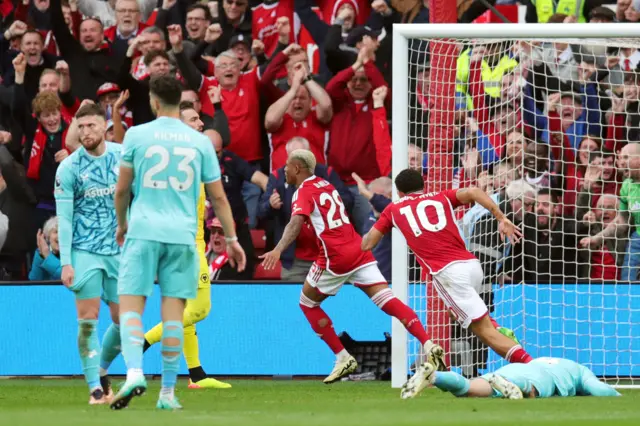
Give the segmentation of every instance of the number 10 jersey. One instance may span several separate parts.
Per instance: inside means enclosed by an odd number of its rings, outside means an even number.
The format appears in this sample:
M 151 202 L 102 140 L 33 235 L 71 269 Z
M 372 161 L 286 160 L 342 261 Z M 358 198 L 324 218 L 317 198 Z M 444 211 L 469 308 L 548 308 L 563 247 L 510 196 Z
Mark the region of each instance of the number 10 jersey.
M 336 189 L 327 181 L 314 175 L 305 180 L 298 188 L 292 199 L 292 216 L 301 215 L 307 217 L 316 233 L 319 250 L 318 258 L 315 263 L 319 268 L 324 269 L 335 275 L 345 275 L 365 266 L 377 263 L 370 251 L 365 252 L 361 250 L 361 238 L 351 224 L 346 212 L 346 209 Z
M 456 223 L 454 209 L 461 205 L 456 196 L 457 190 L 449 190 L 439 193 L 411 193 L 387 206 L 374 226 L 379 231 L 386 234 L 395 226 L 404 236 L 410 249 L 415 253 L 417 259 L 421 266 L 432 274 L 436 274 L 452 263 L 476 259 L 474 255 L 467 250 Z

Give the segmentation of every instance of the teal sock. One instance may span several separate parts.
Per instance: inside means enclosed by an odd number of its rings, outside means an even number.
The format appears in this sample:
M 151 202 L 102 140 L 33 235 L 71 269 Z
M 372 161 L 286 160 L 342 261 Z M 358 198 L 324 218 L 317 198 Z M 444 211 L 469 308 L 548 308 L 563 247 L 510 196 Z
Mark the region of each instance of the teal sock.
M 120 315 L 121 350 L 128 370 L 136 369 L 142 371 L 142 365 L 144 336 L 141 315 L 136 312 L 130 311 Z M 128 324 L 131 322 L 136 323 L 135 325 Z
M 89 387 L 90 391 L 100 387 L 99 369 L 100 351 L 100 345 L 97 330 L 98 320 L 90 320 L 82 319 L 78 321 L 79 325 L 78 330 L 78 346 L 85 379 Z
M 444 391 L 449 392 L 456 396 L 464 396 L 468 393 L 470 385 L 470 381 L 457 373 L 453 372 L 435 372 L 435 378 L 434 385 L 438 388 Z
M 104 334 L 102 342 L 102 349 L 100 361 L 101 376 L 106 375 L 108 369 L 113 361 L 121 351 L 121 342 L 120 327 L 118 324 L 112 323 Z
M 174 388 L 176 384 L 179 367 L 180 358 L 183 348 L 184 332 L 183 323 L 180 321 L 167 321 L 163 323 L 162 348 L 162 378 L 161 382 L 162 388 Z M 178 345 L 167 345 L 165 339 L 169 339 L 169 338 L 178 340 Z M 168 352 L 172 355 L 167 355 Z

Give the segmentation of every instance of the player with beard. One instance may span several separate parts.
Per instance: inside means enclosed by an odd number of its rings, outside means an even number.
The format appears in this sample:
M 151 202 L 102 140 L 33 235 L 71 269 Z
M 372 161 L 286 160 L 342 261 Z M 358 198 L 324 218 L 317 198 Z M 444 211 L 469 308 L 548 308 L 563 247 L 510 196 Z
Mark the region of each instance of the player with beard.
M 197 208 L 198 221 L 196 235 L 196 244 L 199 260 L 198 288 L 196 298 L 186 302 L 183 321 L 184 329 L 184 345 L 183 352 L 189 373 L 189 389 L 202 389 L 209 388 L 224 389 L 231 388 L 231 385 L 212 378 L 208 378 L 206 373 L 202 368 L 199 356 L 199 345 L 196 330 L 196 324 L 208 317 L 211 309 L 211 296 L 209 268 L 205 254 L 206 246 L 204 238 L 204 224 L 206 209 L 206 198 L 204 185 L 201 185 Z M 198 132 L 202 132 L 204 126 L 192 103 L 180 102 L 180 120 Z M 145 333 L 144 351 L 152 345 L 160 342 L 162 338 L 163 327 L 161 322 Z
M 106 375 L 108 367 L 120 351 L 119 311 L 117 290 L 120 250 L 115 238 L 117 224 L 114 205 L 114 196 L 121 156 L 121 146 L 104 140 L 106 123 L 104 110 L 96 104 L 88 103 L 80 108 L 76 116 L 81 147 L 63 161 L 57 171 L 54 190 L 59 221 L 59 242 L 63 284 L 75 294 L 78 319 L 78 347 L 85 377 L 90 393 L 89 404 L 104 404 L 110 402 L 113 395 Z M 112 321 L 103 338 L 101 349 L 98 337 L 98 320 L 101 298 L 109 305 Z

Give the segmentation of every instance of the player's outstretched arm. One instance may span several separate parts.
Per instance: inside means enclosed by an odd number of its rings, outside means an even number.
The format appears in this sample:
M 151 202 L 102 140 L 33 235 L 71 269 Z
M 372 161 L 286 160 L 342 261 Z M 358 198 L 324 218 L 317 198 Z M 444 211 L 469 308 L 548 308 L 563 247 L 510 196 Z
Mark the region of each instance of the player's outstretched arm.
M 219 178 L 218 180 L 205 184 L 206 191 L 210 198 L 217 218 L 220 220 L 225 234 L 225 239 L 227 243 L 227 250 L 230 262 L 232 267 L 236 267 L 239 272 L 244 271 L 246 264 L 246 256 L 244 251 L 238 242 L 231 208 L 225 193 L 222 182 Z
M 263 259 L 263 266 L 266 271 L 274 268 L 280 258 L 282 252 L 287 249 L 291 243 L 295 241 L 301 230 L 304 220 L 304 216 L 300 215 L 295 215 L 291 217 L 290 221 L 285 228 L 281 239 L 273 250 L 259 257 L 261 259 Z
M 384 236 L 384 234 L 374 227 L 372 227 L 367 234 L 363 237 L 361 245 L 361 251 L 369 251 L 376 247 L 381 240 Z
M 499 222 L 499 231 L 503 242 L 506 236 L 513 244 L 518 243 L 522 237 L 522 234 L 519 228 L 512 223 L 504 214 L 493 200 L 483 191 L 479 188 L 475 187 L 470 187 L 468 188 L 461 189 L 456 192 L 456 197 L 459 202 L 463 204 L 469 204 L 474 202 L 479 204 L 488 210 Z

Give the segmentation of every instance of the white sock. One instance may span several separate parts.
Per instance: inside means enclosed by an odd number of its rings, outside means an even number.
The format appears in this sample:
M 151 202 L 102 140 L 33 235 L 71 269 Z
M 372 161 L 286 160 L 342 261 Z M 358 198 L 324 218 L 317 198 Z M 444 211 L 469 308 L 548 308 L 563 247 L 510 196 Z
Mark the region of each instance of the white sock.
M 143 373 L 142 369 L 138 369 L 132 368 L 133 369 L 129 369 L 127 372 L 126 380 L 130 380 L 137 379 L 143 377 Z
M 336 356 L 338 360 L 343 360 L 349 357 L 350 355 L 347 351 L 346 349 L 342 349 Z
M 173 399 L 175 395 L 174 394 L 175 387 L 162 387 L 160 391 L 160 397 L 164 397 L 169 399 Z

